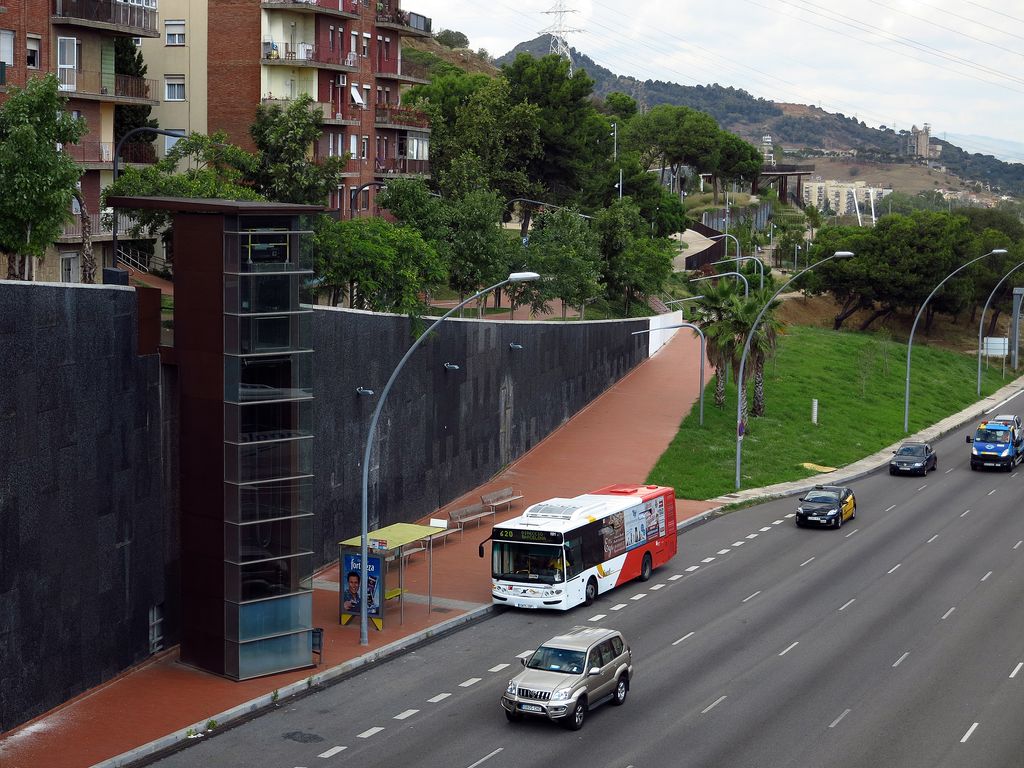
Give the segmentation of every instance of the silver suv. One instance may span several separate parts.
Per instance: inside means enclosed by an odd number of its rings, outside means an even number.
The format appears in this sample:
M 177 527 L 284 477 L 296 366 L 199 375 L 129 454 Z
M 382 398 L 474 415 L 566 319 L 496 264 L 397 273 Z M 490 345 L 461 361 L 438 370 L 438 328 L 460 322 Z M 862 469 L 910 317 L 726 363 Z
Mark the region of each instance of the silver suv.
M 617 706 L 625 702 L 633 674 L 631 650 L 619 631 L 607 629 L 578 626 L 545 642 L 527 659 L 521 660 L 526 669 L 508 682 L 501 704 L 509 721 L 516 721 L 525 716 L 545 717 L 573 730 L 581 729 L 589 709 L 609 699 Z

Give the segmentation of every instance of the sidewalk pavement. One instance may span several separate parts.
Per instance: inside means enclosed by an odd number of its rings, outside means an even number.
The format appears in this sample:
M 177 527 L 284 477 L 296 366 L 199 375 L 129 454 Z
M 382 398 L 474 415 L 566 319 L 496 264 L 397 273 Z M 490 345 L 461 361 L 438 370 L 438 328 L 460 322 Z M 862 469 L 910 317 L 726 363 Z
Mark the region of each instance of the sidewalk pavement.
M 339 571 L 337 563 L 316 574 L 314 582 L 314 625 L 324 627 L 323 663 L 317 667 L 235 683 L 182 664 L 173 648 L 54 710 L 0 737 L 0 764 L 5 768 L 109 768 L 129 764 L 205 732 L 211 720 L 222 726 L 303 691 L 341 677 L 492 613 L 488 560 L 480 560 L 476 551 L 490 521 L 480 526 L 448 537 L 432 551 L 432 575 L 428 574 L 426 553 L 413 554 L 406 564 L 404 622 L 399 622 L 399 608 L 388 606 L 383 631 L 370 630 L 368 647 L 360 647 L 358 622 L 343 627 L 338 624 Z M 480 494 L 512 485 L 524 494 L 521 506 L 497 516 L 500 521 L 519 514 L 527 504 L 555 496 L 572 496 L 615 482 L 643 482 L 676 433 L 679 424 L 698 399 L 698 340 L 688 332 L 680 334 L 493 480 L 448 504 L 441 512 L 477 500 Z M 677 513 L 681 528 L 704 521 L 725 505 L 773 496 L 793 495 L 819 482 L 847 482 L 883 466 L 891 455 L 891 447 L 830 473 L 766 488 L 744 490 L 707 501 L 678 500 Z M 929 441 L 956 428 L 1022 390 L 1024 376 L 966 410 L 912 436 Z M 432 611 L 427 611 L 428 579 L 432 586 Z
M 128 764 L 206 730 L 209 720 L 220 726 L 315 685 L 337 678 L 491 612 L 489 560 L 480 560 L 476 551 L 491 521 L 488 517 L 479 527 L 446 537 L 433 551 L 432 610 L 427 614 L 427 553 L 414 554 L 406 563 L 404 623 L 399 622 L 399 610 L 388 605 L 383 631 L 370 630 L 368 647 L 360 647 L 358 622 L 342 627 L 338 621 L 338 564 L 315 575 L 313 603 L 314 626 L 324 627 L 323 662 L 317 667 L 237 683 L 181 664 L 174 648 L 0 737 L 0 764 L 5 768 L 76 768 L 98 765 L 104 768 Z M 698 340 L 691 333 L 679 333 L 654 356 L 642 363 L 573 418 L 488 483 L 453 501 L 445 510 L 477 500 L 482 492 L 514 485 L 525 496 L 514 509 L 497 516 L 498 521 L 520 514 L 525 505 L 554 496 L 573 496 L 616 482 L 643 482 L 676 433 L 679 424 L 699 397 Z M 680 520 L 694 519 L 713 506 L 710 502 L 681 500 L 676 507 Z

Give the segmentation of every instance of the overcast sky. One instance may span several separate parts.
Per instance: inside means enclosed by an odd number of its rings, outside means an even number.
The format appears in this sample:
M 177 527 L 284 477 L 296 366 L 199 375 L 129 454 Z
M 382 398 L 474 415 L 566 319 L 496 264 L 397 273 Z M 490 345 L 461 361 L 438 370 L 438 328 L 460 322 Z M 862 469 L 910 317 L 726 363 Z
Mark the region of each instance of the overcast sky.
M 1024 142 L 1024 0 L 849 0 L 845 3 L 805 0 L 565 0 L 565 25 L 569 44 L 617 74 L 695 85 L 716 82 L 776 101 L 811 104 L 856 117 L 874 127 L 881 125 L 903 129 L 929 122 L 934 137 L 946 138 L 968 149 L 1024 161 L 1024 143 L 1014 150 L 1001 142 Z M 467 34 L 474 49 L 483 47 L 496 57 L 554 25 L 556 0 L 492 0 L 460 4 L 447 0 L 402 0 L 402 8 L 432 17 L 434 32 L 447 27 Z

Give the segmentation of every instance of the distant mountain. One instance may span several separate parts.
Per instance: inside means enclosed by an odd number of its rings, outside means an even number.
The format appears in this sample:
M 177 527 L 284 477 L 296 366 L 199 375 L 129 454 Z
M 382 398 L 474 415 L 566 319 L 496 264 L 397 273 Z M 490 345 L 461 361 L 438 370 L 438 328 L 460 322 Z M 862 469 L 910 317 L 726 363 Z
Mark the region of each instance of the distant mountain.
M 585 71 L 595 82 L 594 91 L 599 98 L 615 91 L 628 93 L 645 109 L 664 104 L 688 106 L 708 113 L 716 119 L 720 126 L 759 146 L 765 133 L 788 150 L 856 150 L 858 155 L 883 162 L 906 162 L 900 158 L 905 132 L 898 133 L 890 128 L 872 128 L 853 117 L 829 112 L 814 106 L 775 102 L 755 97 L 741 89 L 713 84 L 702 86 L 683 86 L 675 83 L 652 80 L 641 81 L 631 77 L 618 75 L 599 65 L 583 53 L 572 48 L 574 66 Z M 939 161 L 960 178 L 987 183 L 1011 194 L 1024 196 L 1024 164 L 1004 162 L 991 155 L 973 154 L 933 136 L 932 142 L 943 146 Z M 530 41 L 522 43 L 494 62 L 498 65 L 509 63 L 522 51 L 538 57 L 550 52 L 550 35 L 543 35 Z
M 971 134 L 965 134 L 943 133 L 942 138 L 961 147 L 966 151 L 993 155 L 1000 160 L 1010 163 L 1024 163 L 1024 143 Z

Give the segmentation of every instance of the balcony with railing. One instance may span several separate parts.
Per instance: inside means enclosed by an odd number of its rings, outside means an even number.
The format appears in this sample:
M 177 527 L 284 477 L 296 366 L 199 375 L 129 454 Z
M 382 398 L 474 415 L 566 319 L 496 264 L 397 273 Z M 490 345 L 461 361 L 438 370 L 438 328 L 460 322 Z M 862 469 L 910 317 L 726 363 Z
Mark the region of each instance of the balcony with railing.
M 80 71 L 68 68 L 58 68 L 59 87 L 61 91 L 80 97 L 97 97 L 101 100 L 128 103 L 143 103 L 153 105 L 159 105 L 159 81 L 155 79 L 107 72 L 89 71 Z
M 429 129 L 429 118 L 428 114 L 420 110 L 408 107 L 386 104 L 376 104 L 375 109 L 375 123 L 379 126 L 385 126 L 390 125 L 425 129 Z
M 89 213 L 88 218 L 90 222 L 91 240 L 96 241 L 104 241 L 112 238 L 112 216 L 100 213 Z M 81 214 L 75 213 L 72 218 L 65 222 L 58 240 L 65 242 L 73 242 L 82 238 Z M 124 239 L 126 235 L 136 223 L 134 218 L 129 215 L 118 213 L 118 229 Z
M 430 37 L 432 33 L 432 20 L 420 14 L 409 12 L 396 7 L 386 7 L 376 13 L 376 20 L 378 25 L 396 29 L 407 35 L 412 36 Z
M 325 65 L 345 71 L 356 71 L 358 67 L 358 59 L 354 53 L 346 53 L 338 48 L 332 49 L 322 46 L 317 46 L 311 43 L 301 42 L 294 45 L 287 43 L 279 44 L 272 41 L 264 41 L 263 45 L 262 60 L 264 64 L 292 66 L 314 66 Z
M 261 7 L 268 9 L 277 9 L 293 11 L 331 11 L 358 17 L 362 4 L 357 0 L 261 0 Z
M 158 26 L 158 13 L 155 7 L 146 7 L 142 5 L 111 0 L 53 0 L 53 23 L 74 24 L 94 28 L 127 33 L 137 37 L 160 37 Z
M 403 156 L 392 158 L 375 158 L 375 175 L 382 175 L 409 174 L 424 175 L 429 175 L 430 171 L 430 160 L 414 159 Z
M 61 151 L 78 163 L 86 165 L 112 163 L 114 146 L 113 142 L 89 141 L 84 141 L 77 144 L 65 144 L 61 146 Z
M 396 59 L 387 59 L 377 56 L 375 71 L 377 77 L 386 77 L 391 76 L 395 78 L 417 80 L 425 82 L 429 81 L 429 73 L 425 65 L 407 61 L 400 61 Z

